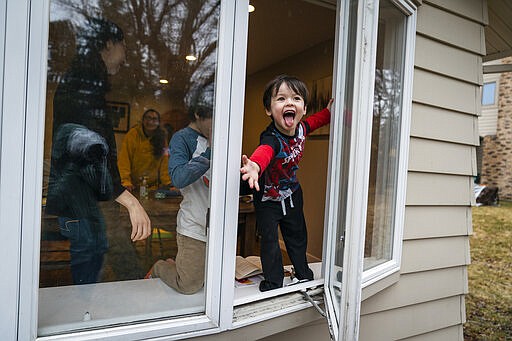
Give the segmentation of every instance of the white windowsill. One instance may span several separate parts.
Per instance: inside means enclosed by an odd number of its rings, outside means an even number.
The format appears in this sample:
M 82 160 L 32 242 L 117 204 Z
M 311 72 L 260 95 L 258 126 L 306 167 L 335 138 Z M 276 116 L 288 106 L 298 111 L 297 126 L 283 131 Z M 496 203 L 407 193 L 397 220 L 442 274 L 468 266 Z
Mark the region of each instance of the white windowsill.
M 184 295 L 177 292 L 163 283 L 160 279 L 126 281 L 46 288 L 39 289 L 38 335 L 50 335 L 77 330 L 162 318 L 176 317 L 186 315 L 203 313 L 205 308 L 205 298 L 204 289 L 194 295 Z M 323 286 L 324 282 L 321 273 L 322 263 L 309 263 L 314 273 L 314 280 L 291 285 L 291 280 L 287 277 L 284 282 L 285 287 L 261 293 L 257 285 L 247 287 L 235 288 L 234 306 L 240 306 L 259 301 L 270 299 L 279 300 L 284 295 L 314 287 Z M 265 316 L 264 319 L 276 317 L 299 309 L 303 309 L 311 306 L 309 302 L 298 300 L 297 304 L 293 304 L 287 309 L 283 309 L 274 313 L 269 309 L 257 309 L 259 315 Z M 84 315 L 87 311 L 90 315 L 90 320 L 84 322 Z
M 183 295 L 169 287 L 159 279 L 150 279 L 146 280 L 139 280 L 68 286 L 39 289 L 38 335 L 48 335 L 75 330 L 130 322 L 195 314 L 205 312 L 205 299 L 204 290 L 192 295 Z M 84 321 L 84 315 L 88 311 L 90 315 L 90 321 Z
M 285 277 L 282 288 L 261 292 L 260 291 L 257 285 L 239 288 L 235 288 L 235 296 L 233 305 L 236 306 L 262 300 L 273 297 L 289 293 L 322 285 L 324 285 L 324 281 L 322 277 L 322 262 L 310 263 L 309 266 L 314 274 L 314 279 L 311 281 L 290 285 L 291 281 L 289 277 Z M 284 266 L 289 270 L 290 266 Z
M 324 284 L 323 278 L 321 272 L 322 262 L 310 263 L 309 265 L 314 274 L 314 280 L 291 285 L 291 281 L 289 277 L 285 277 L 282 288 L 272 290 L 260 293 L 258 285 L 235 288 L 234 299 L 234 306 L 236 306 L 262 300 L 281 295 L 297 291 L 322 285 Z M 286 266 L 284 267 L 290 270 L 291 266 Z

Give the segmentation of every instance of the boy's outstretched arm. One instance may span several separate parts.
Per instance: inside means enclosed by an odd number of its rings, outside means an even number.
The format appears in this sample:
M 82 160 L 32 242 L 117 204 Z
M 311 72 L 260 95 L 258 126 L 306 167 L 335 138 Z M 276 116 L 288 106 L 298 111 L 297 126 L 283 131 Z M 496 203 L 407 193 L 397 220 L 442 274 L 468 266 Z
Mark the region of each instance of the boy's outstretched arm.
M 254 188 L 259 192 L 259 185 L 258 181 L 260 169 L 259 165 L 255 162 L 251 161 L 246 155 L 242 155 L 242 166 L 240 170 L 242 174 L 242 180 L 247 181 L 251 189 Z

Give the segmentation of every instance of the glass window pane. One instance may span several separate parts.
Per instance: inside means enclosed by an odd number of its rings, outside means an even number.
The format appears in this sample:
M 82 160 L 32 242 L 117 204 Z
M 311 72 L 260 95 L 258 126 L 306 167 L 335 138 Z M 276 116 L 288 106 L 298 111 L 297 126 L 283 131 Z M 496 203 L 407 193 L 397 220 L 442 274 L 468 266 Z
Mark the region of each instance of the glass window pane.
M 205 313 L 204 273 L 207 242 L 206 229 L 209 203 L 210 145 L 216 80 L 218 24 L 221 0 L 157 1 L 109 1 L 51 0 L 50 11 L 44 164 L 39 309 L 39 335 L 45 335 L 143 320 Z M 152 229 L 139 230 L 144 212 L 150 217 Z
M 491 105 L 495 104 L 495 100 L 496 82 L 492 82 L 490 83 L 484 83 L 483 87 L 482 88 L 482 105 Z
M 394 6 L 389 0 L 380 1 L 374 97 L 371 152 L 365 246 L 364 271 L 391 259 L 392 255 L 398 173 L 401 121 L 401 105 L 403 93 L 402 88 L 406 23 L 406 16 Z

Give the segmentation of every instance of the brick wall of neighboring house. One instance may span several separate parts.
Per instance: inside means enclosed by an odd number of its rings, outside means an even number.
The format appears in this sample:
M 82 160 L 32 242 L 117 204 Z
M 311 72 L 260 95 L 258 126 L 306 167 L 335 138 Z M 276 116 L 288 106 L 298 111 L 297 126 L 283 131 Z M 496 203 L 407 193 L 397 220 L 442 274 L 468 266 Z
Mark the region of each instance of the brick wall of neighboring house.
M 482 141 L 482 162 L 481 179 L 480 183 L 499 187 L 499 197 L 503 200 L 512 200 L 512 72 L 502 73 L 500 80 L 498 100 L 498 109 L 497 132 L 496 136 L 485 136 Z M 512 56 L 502 60 L 502 63 L 512 64 Z

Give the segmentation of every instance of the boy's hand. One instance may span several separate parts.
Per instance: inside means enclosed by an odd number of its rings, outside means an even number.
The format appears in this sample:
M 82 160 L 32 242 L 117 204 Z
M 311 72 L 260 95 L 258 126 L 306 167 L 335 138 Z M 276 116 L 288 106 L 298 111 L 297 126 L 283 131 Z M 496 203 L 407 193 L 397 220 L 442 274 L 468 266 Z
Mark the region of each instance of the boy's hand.
M 332 113 L 331 109 L 334 99 L 335 98 L 331 98 L 328 103 L 327 105 L 327 109 Z
M 251 189 L 255 188 L 258 192 L 259 190 L 259 185 L 258 181 L 260 168 L 258 164 L 250 160 L 246 155 L 242 155 L 242 162 L 243 166 L 240 170 L 243 175 L 242 176 L 242 180 L 247 181 L 248 181 L 249 186 Z

